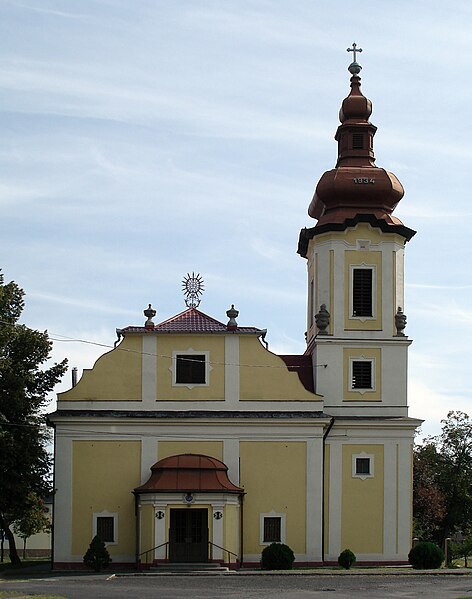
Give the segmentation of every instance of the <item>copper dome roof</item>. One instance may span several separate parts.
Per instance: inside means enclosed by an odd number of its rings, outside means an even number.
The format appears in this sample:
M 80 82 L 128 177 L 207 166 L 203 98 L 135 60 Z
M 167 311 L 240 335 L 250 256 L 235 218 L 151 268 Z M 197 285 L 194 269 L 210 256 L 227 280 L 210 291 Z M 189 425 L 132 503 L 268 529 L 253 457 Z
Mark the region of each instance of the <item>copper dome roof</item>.
M 181 454 L 162 459 L 151 467 L 152 474 L 147 482 L 133 491 L 138 494 L 144 493 L 167 492 L 222 492 L 240 494 L 245 491 L 241 488 L 236 486 L 229 480 L 227 472 L 228 468 L 222 461 L 210 456 L 199 454 Z

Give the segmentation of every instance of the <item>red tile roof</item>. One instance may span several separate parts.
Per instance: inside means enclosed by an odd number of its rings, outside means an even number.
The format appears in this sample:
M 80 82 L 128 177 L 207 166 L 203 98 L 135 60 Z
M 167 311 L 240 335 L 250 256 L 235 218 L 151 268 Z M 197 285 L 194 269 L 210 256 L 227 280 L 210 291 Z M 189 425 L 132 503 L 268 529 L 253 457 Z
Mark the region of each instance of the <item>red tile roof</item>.
M 209 316 L 195 308 L 188 308 L 188 309 L 154 326 L 154 328 L 147 328 L 143 326 L 129 326 L 122 329 L 122 333 L 131 332 L 144 332 L 167 333 L 224 333 L 228 332 L 227 326 L 219 321 Z M 253 327 L 237 327 L 233 332 L 240 333 L 263 333 L 260 329 Z

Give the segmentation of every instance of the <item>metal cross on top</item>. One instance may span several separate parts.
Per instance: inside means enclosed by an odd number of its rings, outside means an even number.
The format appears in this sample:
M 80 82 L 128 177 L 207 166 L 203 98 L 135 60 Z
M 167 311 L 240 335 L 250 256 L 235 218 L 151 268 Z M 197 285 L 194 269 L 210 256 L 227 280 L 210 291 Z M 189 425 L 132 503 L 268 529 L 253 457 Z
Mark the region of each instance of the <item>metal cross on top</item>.
M 362 48 L 357 48 L 357 44 L 355 42 L 352 44 L 352 48 L 347 48 L 347 52 L 353 52 L 353 62 L 356 62 L 356 53 L 360 53 L 363 51 Z

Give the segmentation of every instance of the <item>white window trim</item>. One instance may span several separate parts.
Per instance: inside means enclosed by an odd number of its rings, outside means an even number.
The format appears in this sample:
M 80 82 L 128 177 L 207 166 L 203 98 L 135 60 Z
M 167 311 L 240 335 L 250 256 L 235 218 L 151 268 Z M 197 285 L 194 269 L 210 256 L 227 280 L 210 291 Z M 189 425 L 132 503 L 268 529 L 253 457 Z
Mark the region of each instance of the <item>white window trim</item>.
M 210 352 L 202 350 L 195 350 L 190 347 L 185 350 L 177 350 L 172 352 L 172 365 L 170 369 L 172 376 L 172 387 L 185 387 L 192 390 L 195 387 L 205 387 L 209 386 L 210 373 L 212 369 L 209 358 L 210 358 Z M 176 383 L 177 367 L 176 369 L 177 361 L 177 357 L 182 355 L 205 355 L 205 383 L 196 383 L 192 384 L 184 383 Z
M 278 513 L 273 510 L 268 513 L 260 513 L 260 545 L 269 545 L 273 543 L 273 541 L 264 541 L 264 518 L 272 518 L 277 517 L 281 519 L 281 536 L 280 543 L 285 543 L 285 527 L 286 513 Z
M 377 269 L 376 265 L 371 265 L 363 263 L 361 264 L 350 264 L 349 283 L 349 319 L 363 322 L 376 320 L 377 296 L 376 298 L 377 284 L 376 282 L 377 278 Z M 358 270 L 361 269 L 367 269 L 372 271 L 372 316 L 357 316 L 353 315 L 353 282 L 354 270 Z
M 366 357 L 362 355 L 360 356 L 351 356 L 349 359 L 349 392 L 356 392 L 362 394 L 376 391 L 376 359 L 373 357 Z M 372 388 L 357 388 L 353 386 L 353 362 L 371 362 L 371 378 Z
M 102 517 L 113 517 L 114 532 L 113 537 L 114 535 L 114 542 L 105 542 L 106 545 L 118 545 L 118 513 L 112 513 L 105 510 L 99 513 L 93 513 L 92 539 L 97 535 L 97 518 Z
M 358 478 L 364 480 L 368 478 L 374 478 L 374 455 L 365 453 L 366 452 L 360 452 L 362 453 L 352 455 L 352 478 Z M 359 458 L 365 459 L 368 458 L 370 462 L 369 474 L 358 474 L 356 471 L 356 460 Z

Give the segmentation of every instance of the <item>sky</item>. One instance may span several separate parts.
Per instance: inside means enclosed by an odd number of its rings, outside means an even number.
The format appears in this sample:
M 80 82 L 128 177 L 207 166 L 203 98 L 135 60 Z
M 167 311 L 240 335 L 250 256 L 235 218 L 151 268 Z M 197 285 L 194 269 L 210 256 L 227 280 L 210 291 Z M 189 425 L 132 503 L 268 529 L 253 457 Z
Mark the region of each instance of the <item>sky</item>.
M 340 104 L 349 91 L 348 48 L 355 41 L 361 49 L 362 92 L 374 102 L 371 120 L 378 128 L 375 140 L 376 165 L 396 173 L 406 192 L 394 214 L 418 233 L 406 247 L 406 332 L 413 341 L 409 355 L 409 415 L 425 419 L 422 435 L 437 434 L 449 409 L 472 413 L 470 384 L 472 316 L 471 183 L 471 61 L 472 3 L 468 0 L 339 1 L 309 0 L 2 0 L 0 7 L 0 265 L 6 281 L 15 280 L 26 292 L 26 307 L 21 320 L 30 327 L 48 331 L 54 341 L 53 360 L 67 359 L 82 373 L 116 340 L 115 329 L 144 323 L 143 309 L 152 302 L 159 322 L 185 309 L 181 281 L 188 272 L 201 273 L 205 288 L 200 310 L 224 322 L 231 303 L 239 310 L 238 324 L 268 329 L 269 349 L 278 353 L 303 353 L 306 324 L 306 261 L 296 254 L 299 229 L 316 225 L 306 211 L 320 176 L 335 165 L 337 146 L 334 140 Z M 55 391 L 70 388 L 70 371 Z

